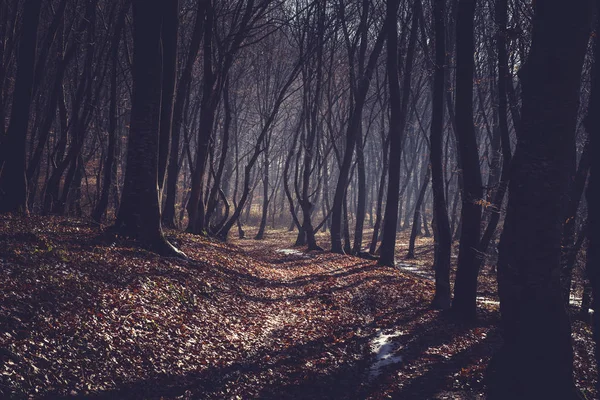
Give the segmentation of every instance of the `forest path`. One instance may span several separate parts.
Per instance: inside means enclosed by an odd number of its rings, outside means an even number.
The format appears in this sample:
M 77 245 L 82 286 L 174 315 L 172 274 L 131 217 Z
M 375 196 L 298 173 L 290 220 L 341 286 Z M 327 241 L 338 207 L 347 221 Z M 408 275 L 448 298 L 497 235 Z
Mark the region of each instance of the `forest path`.
M 253 240 L 257 228 L 249 227 L 246 230 L 246 238 L 242 239 L 232 237 L 231 243 L 241 247 L 254 257 L 258 259 L 263 259 L 267 262 L 273 261 L 278 264 L 283 260 L 308 260 L 315 257 L 321 252 L 313 251 L 307 251 L 305 246 L 294 246 L 297 232 L 279 229 L 266 232 L 264 240 Z M 415 258 L 409 260 L 405 256 L 409 246 L 410 230 L 403 230 L 398 233 L 396 249 L 396 265 L 395 269 L 433 283 L 436 279 L 433 268 L 433 256 L 434 248 L 433 237 L 418 235 L 415 244 Z M 478 290 L 478 303 L 499 307 L 499 300 L 497 294 L 497 288 L 496 275 L 490 266 L 484 266 L 480 274 Z M 321 247 L 329 250 L 329 234 L 320 231 L 316 236 L 318 242 Z M 368 248 L 372 234 L 372 229 L 365 229 L 363 244 L 364 252 Z M 457 244 L 453 250 L 452 260 L 455 264 L 458 252 Z M 451 282 L 454 282 L 454 267 L 451 272 L 452 276 Z
M 431 281 L 399 269 L 377 266 L 375 261 L 323 252 L 307 252 L 292 247 L 295 235 L 278 231 L 268 232 L 266 241 L 234 240 L 230 244 L 171 230 L 166 235 L 189 256 L 190 260 L 164 258 L 138 248 L 135 243 L 103 233 L 96 225 L 81 220 L 33 216 L 28 219 L 0 217 L 0 397 L 27 397 L 158 398 L 377 399 L 389 396 L 408 399 L 477 398 L 483 394 L 483 376 L 487 362 L 499 344 L 497 307 L 482 303 L 479 322 L 468 325 L 456 323 L 443 313 L 428 308 L 435 287 Z M 417 261 L 427 265 L 428 248 L 419 244 Z M 578 376 L 592 388 L 586 368 L 578 370 Z M 594 353 L 584 346 L 576 352 L 584 357 Z M 586 335 L 582 346 L 592 342 Z

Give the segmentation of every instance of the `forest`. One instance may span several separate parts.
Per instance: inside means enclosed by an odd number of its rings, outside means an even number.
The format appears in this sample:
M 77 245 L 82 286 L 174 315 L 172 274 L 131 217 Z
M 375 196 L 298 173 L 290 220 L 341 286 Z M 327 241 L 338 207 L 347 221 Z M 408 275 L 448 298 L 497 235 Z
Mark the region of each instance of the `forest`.
M 0 398 L 185 399 L 600 399 L 600 238 L 598 233 L 600 156 L 600 0 L 60 0 L 0 0 Z

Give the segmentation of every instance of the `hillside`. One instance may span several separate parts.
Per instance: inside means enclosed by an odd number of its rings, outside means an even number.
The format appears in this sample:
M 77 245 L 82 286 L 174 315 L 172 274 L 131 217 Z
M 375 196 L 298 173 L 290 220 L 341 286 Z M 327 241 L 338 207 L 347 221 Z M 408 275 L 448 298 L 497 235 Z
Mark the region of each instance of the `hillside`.
M 428 309 L 434 285 L 425 277 L 397 269 L 376 266 L 375 261 L 326 253 L 306 253 L 290 247 L 292 236 L 273 232 L 265 242 L 246 240 L 227 244 L 188 234 L 169 232 L 169 237 L 190 257 L 189 261 L 163 258 L 136 248 L 132 242 L 114 236 L 83 220 L 45 217 L 18 218 L 2 216 L 0 220 L 0 397 L 16 398 L 73 397 L 112 398 L 388 398 L 478 398 L 484 391 L 483 375 L 490 356 L 500 343 L 497 306 L 494 301 L 482 301 L 478 323 L 470 325 L 454 324 L 448 316 Z M 577 383 L 592 398 L 593 356 L 590 330 L 583 323 L 574 321 Z

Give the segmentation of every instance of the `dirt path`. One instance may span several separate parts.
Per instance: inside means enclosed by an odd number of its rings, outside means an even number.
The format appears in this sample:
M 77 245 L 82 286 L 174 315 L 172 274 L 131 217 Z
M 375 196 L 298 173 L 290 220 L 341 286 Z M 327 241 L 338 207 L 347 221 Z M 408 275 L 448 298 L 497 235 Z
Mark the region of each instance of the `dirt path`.
M 479 322 L 472 325 L 458 325 L 441 313 L 427 308 L 433 294 L 433 284 L 427 279 L 396 269 L 377 266 L 374 261 L 322 252 L 292 252 L 293 235 L 270 231 L 266 241 L 243 240 L 228 244 L 173 231 L 168 237 L 186 252 L 192 261 L 165 259 L 139 249 L 126 240 L 105 235 L 84 221 L 33 217 L 26 221 L 14 218 L 0 219 L 0 397 L 26 397 L 159 398 L 376 399 L 390 397 L 405 399 L 477 398 L 484 392 L 483 377 L 487 361 L 499 344 L 495 306 L 483 304 Z M 579 385 L 588 388 L 594 385 L 582 361 L 578 371 Z M 576 353 L 584 362 L 592 353 L 584 334 Z M 428 250 L 420 247 L 418 251 L 425 255 Z

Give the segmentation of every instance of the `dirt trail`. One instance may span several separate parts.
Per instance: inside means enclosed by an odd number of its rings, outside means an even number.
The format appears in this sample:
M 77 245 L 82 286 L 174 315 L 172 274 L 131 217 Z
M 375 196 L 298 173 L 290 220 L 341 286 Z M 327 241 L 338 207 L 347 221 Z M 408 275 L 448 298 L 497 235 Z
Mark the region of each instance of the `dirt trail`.
M 408 399 L 477 398 L 484 392 L 483 377 L 487 361 L 499 345 L 497 306 L 482 303 L 479 322 L 472 325 L 457 324 L 441 312 L 428 309 L 433 295 L 433 284 L 428 280 L 400 269 L 377 266 L 375 261 L 321 252 L 307 252 L 290 247 L 295 235 L 280 231 L 268 232 L 266 241 L 236 240 L 229 244 L 178 232 L 168 232 L 168 237 L 188 254 L 190 261 L 166 259 L 136 248 L 134 243 L 102 233 L 93 224 L 61 218 L 33 217 L 25 221 L 9 217 L 0 220 L 0 397 L 81 396 L 99 398 L 168 398 L 375 399 L 391 397 Z M 424 238 L 418 245 L 416 265 L 426 268 L 431 252 Z M 589 334 L 582 334 L 575 355 L 589 364 Z M 578 383 L 584 388 L 593 388 L 593 372 L 578 366 Z

